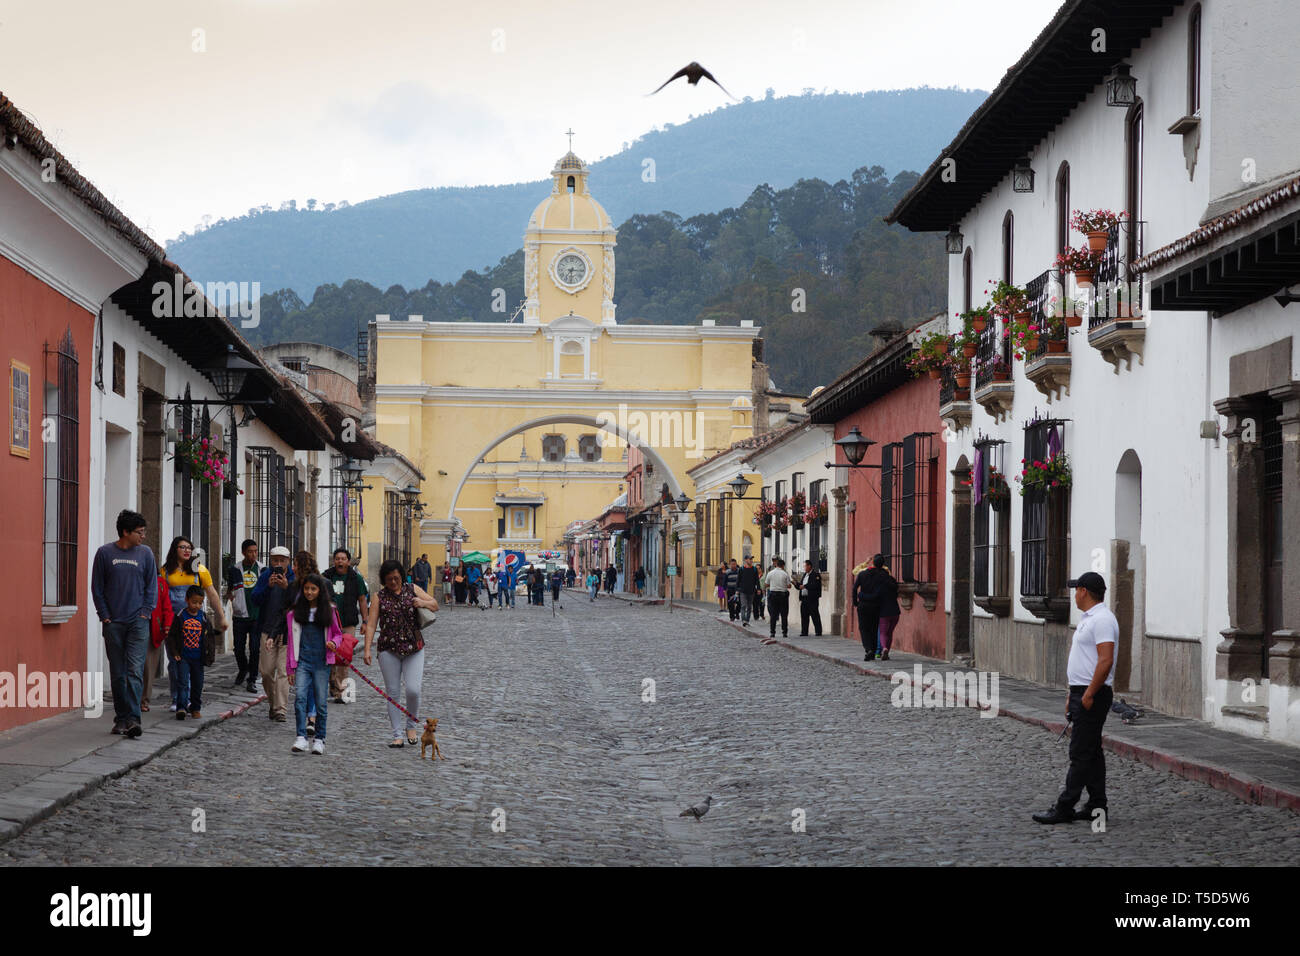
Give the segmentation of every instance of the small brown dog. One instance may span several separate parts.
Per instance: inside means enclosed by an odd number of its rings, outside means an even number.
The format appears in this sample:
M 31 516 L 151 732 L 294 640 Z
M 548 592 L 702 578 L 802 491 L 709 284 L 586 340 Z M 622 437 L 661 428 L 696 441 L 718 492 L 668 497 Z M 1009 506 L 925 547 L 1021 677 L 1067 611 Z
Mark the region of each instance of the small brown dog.
M 425 729 L 421 737 L 421 755 L 422 759 L 426 759 L 426 752 L 431 746 L 433 754 L 433 759 L 445 759 L 442 755 L 436 739 L 435 733 L 438 722 L 437 718 L 427 718 Z

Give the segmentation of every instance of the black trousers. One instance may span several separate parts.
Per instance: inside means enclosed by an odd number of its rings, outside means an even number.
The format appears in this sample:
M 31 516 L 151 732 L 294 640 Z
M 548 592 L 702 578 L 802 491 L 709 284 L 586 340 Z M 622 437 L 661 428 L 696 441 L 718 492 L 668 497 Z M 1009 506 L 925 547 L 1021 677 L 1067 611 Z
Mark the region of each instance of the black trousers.
M 789 594 L 785 591 L 768 591 L 767 608 L 770 621 L 770 635 L 775 636 L 778 618 L 779 617 L 783 636 L 788 636 L 788 624 Z
M 874 657 L 877 645 L 879 624 L 879 604 L 875 605 L 858 605 L 857 610 L 857 619 L 861 642 L 864 648 L 865 654 Z
M 256 620 L 251 618 L 241 618 L 235 617 L 233 621 L 234 652 L 239 673 L 249 677 L 256 677 L 259 671 L 260 639 Z M 247 639 L 248 650 L 246 655 L 245 648 L 245 639 Z
M 1086 685 L 1070 685 L 1068 711 L 1072 719 L 1072 726 L 1069 753 L 1070 762 L 1065 787 L 1057 800 L 1061 806 L 1073 809 L 1085 788 L 1088 792 L 1087 809 L 1106 808 L 1104 756 L 1102 746 L 1102 730 L 1113 700 L 1113 689 L 1105 684 L 1095 693 L 1091 708 L 1083 708 L 1082 698 Z
M 810 619 L 814 626 L 816 636 L 822 636 L 822 624 L 820 616 L 818 598 L 806 598 L 800 597 L 800 609 L 801 625 L 800 630 L 801 636 L 807 636 L 809 631 L 809 625 Z

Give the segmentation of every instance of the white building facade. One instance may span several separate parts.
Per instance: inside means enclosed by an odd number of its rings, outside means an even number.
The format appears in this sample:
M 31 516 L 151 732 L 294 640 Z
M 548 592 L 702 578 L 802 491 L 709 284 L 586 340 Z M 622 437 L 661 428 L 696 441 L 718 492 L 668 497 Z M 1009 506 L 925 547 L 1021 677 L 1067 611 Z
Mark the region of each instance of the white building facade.
M 1046 336 L 1023 360 L 1013 360 L 1009 385 L 974 375 L 971 400 L 944 406 L 954 428 L 946 495 L 950 528 L 969 522 L 971 549 L 958 554 L 948 535 L 947 580 L 972 584 L 946 594 L 951 627 L 968 628 L 977 665 L 1060 687 L 1078 613 L 1064 582 L 1090 569 L 1108 581 L 1107 602 L 1121 623 L 1115 688 L 1167 713 L 1196 717 L 1242 733 L 1300 743 L 1300 352 L 1300 308 L 1291 316 L 1272 296 L 1300 279 L 1300 123 L 1295 112 L 1300 29 L 1289 6 L 1276 0 L 1134 3 L 1116 11 L 1096 2 L 1068 2 L 889 218 L 914 230 L 949 231 L 949 316 L 983 305 L 998 279 L 1028 289 L 1031 314 L 1042 321 L 1061 297 L 1086 300 L 1079 326 Z M 1100 269 L 1089 285 L 1054 269 L 1057 252 L 1085 241 L 1067 225 L 1073 210 L 1125 210 L 1129 223 L 1111 230 Z M 1064 452 L 1072 471 L 1070 488 L 1018 495 L 1021 464 Z M 996 319 L 980 340 L 981 360 L 1005 349 Z M 986 494 L 999 483 L 991 468 L 1004 475 L 1009 496 Z M 1135 96 L 1125 97 L 1124 68 L 1136 81 Z

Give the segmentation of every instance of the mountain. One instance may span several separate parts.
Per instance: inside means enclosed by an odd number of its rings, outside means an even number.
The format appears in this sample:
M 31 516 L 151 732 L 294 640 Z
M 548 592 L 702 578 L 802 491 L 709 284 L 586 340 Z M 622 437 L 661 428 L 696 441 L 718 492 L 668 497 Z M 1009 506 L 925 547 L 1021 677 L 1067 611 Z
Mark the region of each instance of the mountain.
M 613 156 L 592 163 L 592 190 L 617 224 L 637 215 L 669 210 L 686 218 L 743 203 L 760 182 L 782 189 L 804 178 L 834 181 L 868 162 L 891 173 L 925 168 L 987 94 L 981 91 L 922 89 L 854 94 L 813 94 L 745 101 L 645 135 Z M 385 289 L 395 284 L 416 288 L 432 278 L 444 283 L 499 259 L 519 247 L 529 211 L 548 193 L 545 177 L 556 156 L 539 157 L 539 180 L 508 185 L 424 189 L 400 193 L 331 210 L 265 207 L 166 244 L 170 256 L 198 281 L 259 281 L 264 289 L 290 289 L 304 298 L 321 285 L 355 278 Z M 654 181 L 643 181 L 646 159 L 654 160 Z M 629 260 L 620 248 L 620 271 Z
M 802 179 L 784 190 L 760 185 L 739 205 L 686 218 L 670 212 L 633 215 L 618 226 L 618 279 L 614 296 L 619 323 L 681 324 L 711 318 L 724 325 L 751 318 L 762 330 L 766 360 L 779 387 L 804 394 L 831 380 L 873 349 L 872 330 L 917 321 L 943 308 L 946 295 L 946 259 L 941 238 L 884 225 L 882 218 L 918 179 L 915 172 L 900 173 L 891 180 L 880 166 L 858 168 L 847 180 Z M 399 318 L 418 313 L 429 321 L 503 322 L 505 317 L 493 310 L 493 288 L 504 288 L 509 304 L 523 297 L 523 251 L 518 249 L 489 269 L 466 273 L 452 283 L 429 282 L 409 291 L 397 284 L 383 290 L 358 278 L 318 287 L 309 305 L 290 289 L 262 296 L 259 326 L 244 332 L 256 344 L 307 339 L 353 352 L 360 323 L 381 312 Z

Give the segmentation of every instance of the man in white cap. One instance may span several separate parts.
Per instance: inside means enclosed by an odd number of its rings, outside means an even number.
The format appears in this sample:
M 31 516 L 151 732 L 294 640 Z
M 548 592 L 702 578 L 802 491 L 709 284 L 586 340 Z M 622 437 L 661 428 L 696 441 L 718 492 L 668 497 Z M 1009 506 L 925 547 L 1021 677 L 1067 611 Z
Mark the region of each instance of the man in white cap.
M 262 641 L 259 664 L 263 688 L 268 700 L 270 720 L 282 722 L 287 719 L 288 694 L 286 634 L 286 617 L 289 607 L 289 586 L 294 580 L 289 549 L 281 545 L 271 549 L 269 557 L 270 564 L 260 575 L 252 593 L 252 599 L 259 609 L 259 619 Z

